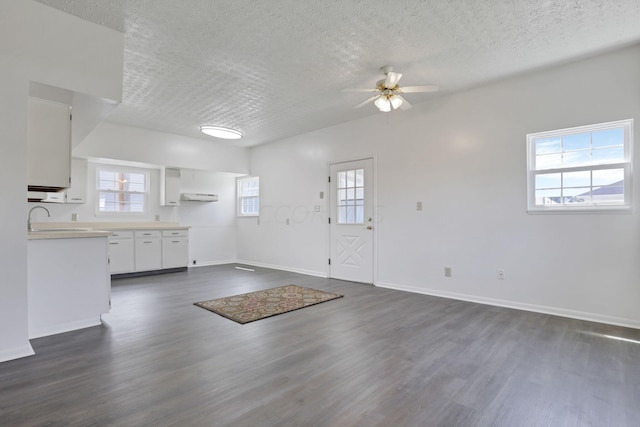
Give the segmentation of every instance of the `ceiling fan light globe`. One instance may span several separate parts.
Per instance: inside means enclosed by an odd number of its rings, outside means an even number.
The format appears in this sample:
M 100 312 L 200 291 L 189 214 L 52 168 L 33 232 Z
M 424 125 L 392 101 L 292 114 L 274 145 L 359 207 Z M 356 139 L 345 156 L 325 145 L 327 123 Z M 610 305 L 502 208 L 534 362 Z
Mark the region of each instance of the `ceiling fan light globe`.
M 403 100 L 402 98 L 395 95 L 391 95 L 389 98 L 389 101 L 393 109 L 397 109 L 398 108 L 403 104 Z
M 379 110 L 383 112 L 390 112 L 391 110 L 391 103 L 387 97 L 385 96 L 380 96 L 380 97 L 376 99 L 375 103 L 374 103 Z

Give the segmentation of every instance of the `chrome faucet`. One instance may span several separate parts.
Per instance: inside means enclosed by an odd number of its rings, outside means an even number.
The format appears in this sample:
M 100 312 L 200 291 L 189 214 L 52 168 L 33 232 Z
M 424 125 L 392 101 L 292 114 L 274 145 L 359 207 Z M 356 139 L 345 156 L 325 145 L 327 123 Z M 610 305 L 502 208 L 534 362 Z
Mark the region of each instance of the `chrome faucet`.
M 44 209 L 47 213 L 48 217 L 50 217 L 50 213 L 48 209 L 42 206 L 38 206 L 40 205 L 32 207 L 29 211 L 28 218 L 28 231 L 34 231 L 32 226 L 31 219 L 31 215 L 32 211 L 38 208 Z

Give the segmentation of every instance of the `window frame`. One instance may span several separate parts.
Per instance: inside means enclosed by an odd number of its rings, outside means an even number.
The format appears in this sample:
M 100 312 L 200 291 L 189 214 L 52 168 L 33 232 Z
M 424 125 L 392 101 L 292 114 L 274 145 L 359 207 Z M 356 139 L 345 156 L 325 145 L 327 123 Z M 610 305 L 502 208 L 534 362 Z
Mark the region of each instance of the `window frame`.
M 147 169 L 113 165 L 97 165 L 95 171 L 95 184 L 94 188 L 95 194 L 95 212 L 96 216 L 138 217 L 147 216 L 150 208 L 150 170 Z M 144 192 L 132 191 L 124 191 L 104 190 L 100 189 L 100 172 L 104 172 L 127 173 L 143 174 L 145 178 L 145 188 Z M 116 194 L 141 194 L 144 196 L 143 211 L 139 212 L 113 211 L 104 211 L 100 209 L 100 192 L 110 192 Z
M 259 217 L 260 213 L 260 180 L 259 176 L 255 176 L 247 175 L 248 176 L 236 177 L 236 217 Z M 242 190 L 242 183 L 246 181 L 250 181 L 252 180 L 256 180 L 258 184 L 258 192 L 257 196 L 244 196 L 241 194 Z M 248 199 L 253 199 L 253 198 L 257 199 L 257 212 L 243 213 L 242 210 L 243 200 Z
M 527 176 L 527 213 L 576 213 L 599 212 L 603 213 L 612 212 L 630 212 L 632 208 L 632 184 L 633 172 L 632 168 L 634 139 L 633 134 L 633 118 L 615 121 L 556 130 L 526 134 Z M 564 205 L 548 206 L 536 205 L 535 191 L 536 175 L 544 174 L 605 170 L 610 169 L 624 169 L 624 200 L 622 204 L 612 204 Z M 540 169 L 535 169 L 536 155 L 536 141 L 543 139 L 588 133 L 623 128 L 623 147 L 624 157 L 623 161 L 614 163 L 597 163 L 589 165 Z

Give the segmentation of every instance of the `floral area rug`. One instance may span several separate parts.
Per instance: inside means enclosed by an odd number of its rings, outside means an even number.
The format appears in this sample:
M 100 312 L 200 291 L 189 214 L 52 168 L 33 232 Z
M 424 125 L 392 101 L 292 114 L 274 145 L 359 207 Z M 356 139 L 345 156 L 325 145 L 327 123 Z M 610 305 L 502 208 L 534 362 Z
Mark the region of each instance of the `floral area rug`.
M 243 324 L 273 316 L 321 303 L 342 297 L 344 296 L 295 285 L 289 285 L 217 299 L 194 303 L 195 305 L 225 317 L 238 323 Z

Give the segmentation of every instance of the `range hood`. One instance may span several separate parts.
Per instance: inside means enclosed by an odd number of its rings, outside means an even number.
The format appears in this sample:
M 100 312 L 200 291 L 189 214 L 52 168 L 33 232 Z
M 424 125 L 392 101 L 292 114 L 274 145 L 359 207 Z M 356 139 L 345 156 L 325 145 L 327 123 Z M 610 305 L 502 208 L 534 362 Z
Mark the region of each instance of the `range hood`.
M 211 202 L 218 202 L 218 195 L 209 193 L 181 193 L 180 199 L 183 201 L 190 201 Z

